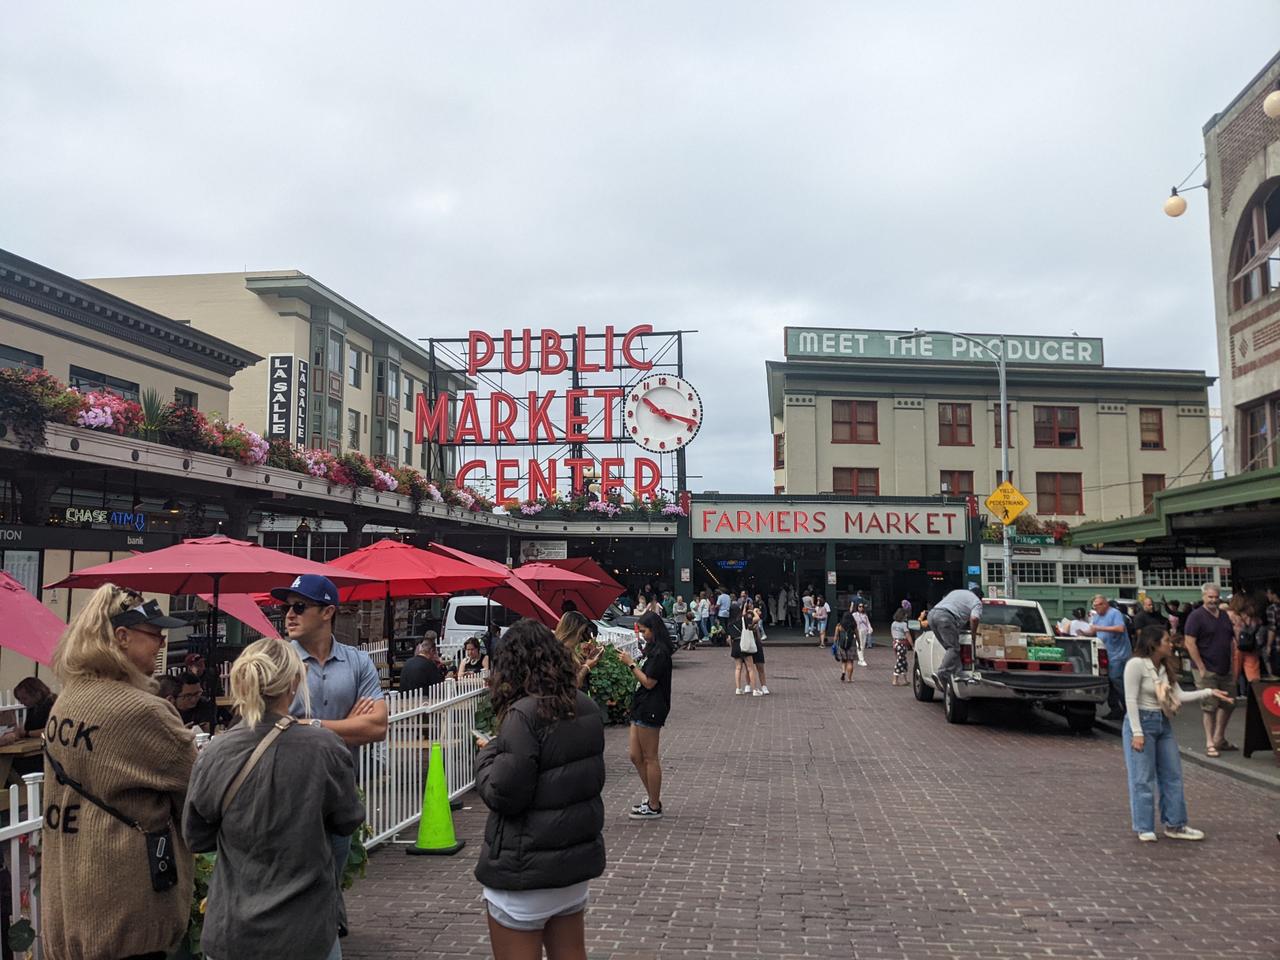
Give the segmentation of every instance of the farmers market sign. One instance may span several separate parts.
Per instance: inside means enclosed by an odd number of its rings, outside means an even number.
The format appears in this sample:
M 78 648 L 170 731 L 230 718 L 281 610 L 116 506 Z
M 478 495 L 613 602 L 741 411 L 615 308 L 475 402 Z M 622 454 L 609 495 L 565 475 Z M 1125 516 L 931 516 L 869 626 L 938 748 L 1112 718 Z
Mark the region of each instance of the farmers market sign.
M 786 359 L 847 360 L 923 360 L 947 362 L 991 361 L 1000 352 L 1000 337 L 992 334 L 968 334 L 964 336 L 934 333 L 911 337 L 909 331 L 788 327 L 784 330 Z M 1010 364 L 1086 367 L 1100 367 L 1104 364 L 1102 339 L 1070 337 L 1042 337 L 1009 335 L 1005 340 Z
M 966 538 L 966 507 L 962 505 L 921 504 L 917 505 L 876 505 L 834 502 L 788 503 L 776 500 L 769 502 L 718 502 L 713 505 L 693 504 L 691 531 L 694 540 L 767 540 L 802 541 L 852 540 L 890 542 L 964 542 Z

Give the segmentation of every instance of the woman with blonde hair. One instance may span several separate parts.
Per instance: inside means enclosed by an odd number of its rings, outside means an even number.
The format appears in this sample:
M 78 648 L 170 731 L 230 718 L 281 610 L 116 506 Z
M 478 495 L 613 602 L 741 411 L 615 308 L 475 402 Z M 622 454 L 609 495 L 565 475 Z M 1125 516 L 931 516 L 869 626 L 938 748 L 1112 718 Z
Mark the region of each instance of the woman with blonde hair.
M 305 668 L 292 644 L 265 638 L 247 646 L 230 671 L 230 689 L 242 723 L 208 743 L 195 765 L 182 828 L 194 851 L 218 851 L 217 867 L 210 882 L 201 946 L 206 957 L 215 960 L 254 956 L 287 956 L 301 960 L 337 960 L 341 955 L 338 938 L 337 892 L 330 835 L 351 836 L 365 818 L 357 795 L 351 753 L 337 734 L 314 723 L 294 720 L 288 710 L 300 688 L 309 713 Z
M 163 956 L 178 945 L 187 931 L 192 895 L 192 856 L 174 823 L 180 816 L 195 754 L 194 735 L 184 727 L 173 705 L 158 697 L 151 674 L 165 641 L 163 630 L 187 625 L 164 615 L 156 600 L 146 601 L 136 592 L 108 584 L 95 590 L 60 640 L 53 655 L 53 670 L 63 686 L 45 726 L 45 817 L 42 835 L 42 938 L 46 955 L 56 957 L 104 957 Z
M 581 613 L 576 611 L 569 611 L 562 616 L 555 630 L 555 638 L 567 648 L 574 665 L 576 686 L 584 691 L 589 688 L 591 671 L 596 665 L 603 649 L 594 644 L 598 631 L 594 623 Z

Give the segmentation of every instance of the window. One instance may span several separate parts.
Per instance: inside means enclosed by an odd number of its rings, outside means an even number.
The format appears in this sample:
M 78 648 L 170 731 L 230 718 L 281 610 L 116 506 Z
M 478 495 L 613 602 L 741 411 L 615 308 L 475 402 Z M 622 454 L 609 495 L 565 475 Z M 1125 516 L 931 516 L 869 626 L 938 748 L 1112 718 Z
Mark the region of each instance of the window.
M 341 371 L 343 364 L 343 347 L 344 341 L 341 333 L 331 330 L 328 337 L 328 349 L 326 365 L 330 371 Z
M 380 360 L 375 363 L 375 392 L 379 394 L 385 394 L 386 390 L 386 361 Z
M 1140 447 L 1144 450 L 1164 450 L 1162 409 L 1158 408 L 1140 408 L 1139 414 L 1140 420 Z
M 396 426 L 392 425 L 388 425 L 386 432 L 385 446 L 384 451 L 386 457 L 393 460 L 396 456 L 397 448 L 398 432 Z
M 412 462 L 412 448 L 413 436 L 412 432 L 408 430 L 403 430 L 403 455 L 401 461 L 404 465 L 410 465 Z
M 832 402 L 832 441 L 836 443 L 878 443 L 877 401 L 855 401 L 837 400 Z
M 878 468 L 834 468 L 834 492 L 863 496 L 879 496 L 879 483 Z
M 1057 563 L 1052 561 L 1015 561 L 1011 564 L 1015 582 L 1022 584 L 1054 584 L 1058 583 Z
M 361 420 L 361 416 L 359 411 L 354 409 L 348 409 L 347 414 L 347 423 L 348 445 L 349 449 L 360 450 Z
M 414 386 L 414 381 L 412 377 L 406 375 L 404 389 L 404 410 L 412 412 L 414 409 L 414 398 L 413 394 Z
M 428 462 L 428 454 L 429 444 L 424 440 L 424 441 L 420 448 L 420 467 L 423 471 L 427 471 L 429 469 Z
M 1035 447 L 1080 448 L 1079 421 L 1079 409 L 1075 407 L 1058 407 L 1036 406 L 1034 410 Z
M 398 403 L 400 395 L 400 376 L 399 369 L 395 366 L 389 364 L 387 381 L 388 389 L 388 398 L 394 403 Z
M 342 410 L 340 402 L 332 398 L 328 398 L 327 403 L 326 421 L 325 425 L 326 429 L 325 437 L 329 446 L 336 448 L 340 443 L 340 437 Z
M 1143 474 L 1142 478 L 1143 496 L 1143 512 L 1152 512 L 1154 494 L 1165 489 L 1165 476 L 1161 474 Z
M 1272 457 L 1266 404 L 1258 404 L 1241 412 L 1243 430 L 1242 471 L 1249 470 L 1263 469 L 1271 465 Z
M 972 431 L 971 405 L 966 403 L 938 403 L 939 427 L 939 445 L 953 445 L 972 446 Z
M 174 396 L 174 404 L 179 407 L 184 407 L 194 409 L 198 408 L 198 395 L 194 392 L 175 387 Z
M 1002 415 L 999 403 L 996 403 L 993 407 L 993 427 L 994 447 L 998 449 L 1001 447 L 1001 425 Z M 1010 449 L 1014 448 L 1014 424 L 1016 413 L 1011 411 L 1008 428 L 1006 431 L 1007 439 Z
M 1082 490 L 1082 475 L 1078 473 L 1036 473 L 1037 511 L 1040 516 L 1063 515 L 1083 515 Z
M 1226 578 L 1220 578 L 1218 568 L 1209 566 L 1190 566 L 1181 570 L 1173 571 L 1148 571 L 1143 573 L 1143 587 L 1168 587 L 1197 588 L 1209 581 L 1220 585 Z
M 1062 584 L 1067 585 L 1136 585 L 1137 579 L 1136 563 L 1063 562 Z
M 1231 300 L 1233 309 L 1238 309 L 1276 290 L 1280 285 L 1280 186 L 1273 185 L 1269 192 L 1248 208 L 1242 217 L 1234 254 L 1231 259 Z
M 69 386 L 83 393 L 94 391 L 110 393 L 126 400 L 139 401 L 139 384 L 127 381 L 84 368 L 72 365 L 70 369 Z
M 785 493 L 785 486 L 775 485 L 774 490 L 774 495 L 781 495 Z
M 949 496 L 968 496 L 974 494 L 974 471 L 942 471 L 940 475 L 940 482 L 939 491 Z
M 996 470 L 996 486 L 998 486 L 1006 480 L 1003 470 Z M 1010 470 L 1008 478 L 1009 482 L 1013 484 L 1014 471 Z
M 773 453 L 774 469 L 783 469 L 785 465 L 785 433 L 781 433 L 773 435 Z
M 348 385 L 355 388 L 360 388 L 362 381 L 362 353 L 360 349 L 354 345 L 350 345 L 348 349 Z
M 43 356 L 8 345 L 0 345 L 0 368 L 32 369 L 43 368 Z

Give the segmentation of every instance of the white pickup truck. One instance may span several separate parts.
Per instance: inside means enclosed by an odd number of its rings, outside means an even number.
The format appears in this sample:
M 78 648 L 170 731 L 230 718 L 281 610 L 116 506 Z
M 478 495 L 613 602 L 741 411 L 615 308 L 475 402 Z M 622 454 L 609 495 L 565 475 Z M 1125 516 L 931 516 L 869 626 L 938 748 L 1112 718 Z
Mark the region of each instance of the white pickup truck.
M 1109 685 L 1105 655 L 1097 638 L 1055 636 L 1041 606 L 1036 601 L 1011 599 L 984 599 L 979 624 L 1016 628 L 1006 635 L 1013 644 L 1051 637 L 1052 647 L 1062 649 L 1062 656 L 1049 660 L 1014 659 L 981 656 L 967 629 L 961 633 L 962 669 L 944 691 L 944 714 L 949 723 L 965 723 L 971 702 L 979 700 L 1002 700 L 1041 705 L 1064 714 L 1072 731 L 1083 732 L 1093 728 L 1096 706 L 1107 701 Z M 914 642 L 913 691 L 917 701 L 931 702 L 937 690 L 936 675 L 945 651 L 931 630 L 927 630 Z

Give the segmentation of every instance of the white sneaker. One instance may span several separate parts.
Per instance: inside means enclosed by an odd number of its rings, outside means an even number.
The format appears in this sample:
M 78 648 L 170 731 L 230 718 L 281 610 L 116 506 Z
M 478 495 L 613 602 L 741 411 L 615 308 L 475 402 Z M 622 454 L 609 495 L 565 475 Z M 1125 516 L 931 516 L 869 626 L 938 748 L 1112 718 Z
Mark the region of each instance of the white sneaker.
M 746 692 L 746 688 L 735 688 L 735 695 L 741 695 Z
M 752 697 L 759 697 L 764 695 L 763 691 L 759 689 L 752 690 Z
M 867 664 L 865 660 L 860 658 L 858 661 L 858 666 L 863 666 L 863 667 L 867 666 Z
M 1158 838 L 1156 833 L 1151 831 L 1138 833 L 1137 837 L 1140 842 L 1156 842 Z
M 761 687 L 761 691 L 762 695 L 769 695 L 770 693 L 769 688 L 765 685 Z
M 1174 839 L 1193 841 L 1198 841 L 1204 839 L 1204 833 L 1197 829 L 1185 825 L 1179 828 L 1166 827 L 1164 831 L 1166 837 Z

